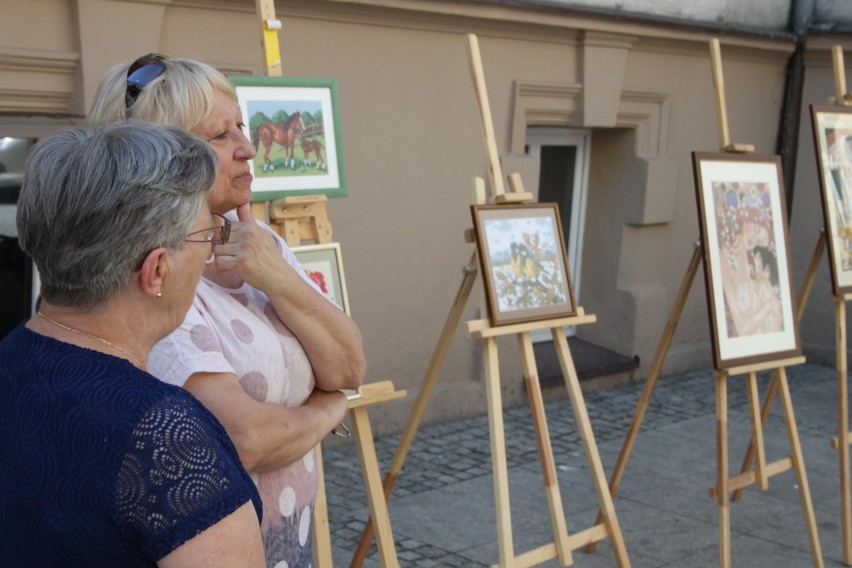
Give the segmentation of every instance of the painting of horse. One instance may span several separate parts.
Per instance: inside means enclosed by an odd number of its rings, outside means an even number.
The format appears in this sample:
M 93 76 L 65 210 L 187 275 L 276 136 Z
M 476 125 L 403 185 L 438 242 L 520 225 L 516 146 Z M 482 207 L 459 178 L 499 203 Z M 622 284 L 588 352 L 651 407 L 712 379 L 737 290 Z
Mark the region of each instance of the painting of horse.
M 295 167 L 294 151 L 297 133 L 303 133 L 305 129 L 300 112 L 296 111 L 284 122 L 266 122 L 258 126 L 257 133 L 259 142 L 264 148 L 264 163 L 262 167 L 263 171 L 274 171 L 274 166 L 269 157 L 273 144 L 276 143 L 283 147 L 285 156 L 284 167 Z
M 310 165 L 310 156 L 313 152 L 316 160 L 317 169 L 325 169 L 325 164 L 322 155 L 323 145 L 320 141 L 307 138 L 303 132 L 300 136 L 300 143 L 304 156 L 304 160 L 306 164 Z
M 335 79 L 295 77 L 259 77 L 238 75 L 229 77 L 236 89 L 239 109 L 244 120 L 243 133 L 251 142 L 255 152 L 248 164 L 253 178 L 252 188 L 254 201 L 270 201 L 290 195 L 325 195 L 329 197 L 347 196 L 344 156 L 340 128 L 337 84 Z

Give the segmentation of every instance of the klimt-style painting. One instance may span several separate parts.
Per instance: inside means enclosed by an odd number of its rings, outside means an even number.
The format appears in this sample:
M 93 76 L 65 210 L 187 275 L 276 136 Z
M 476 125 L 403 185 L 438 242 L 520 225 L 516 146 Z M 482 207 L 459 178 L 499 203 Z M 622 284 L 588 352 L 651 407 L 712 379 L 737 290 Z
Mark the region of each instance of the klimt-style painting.
M 705 279 L 716 367 L 722 369 L 737 365 L 798 355 L 800 347 L 794 311 L 790 254 L 780 169 L 780 159 L 776 156 L 693 153 L 704 254 Z

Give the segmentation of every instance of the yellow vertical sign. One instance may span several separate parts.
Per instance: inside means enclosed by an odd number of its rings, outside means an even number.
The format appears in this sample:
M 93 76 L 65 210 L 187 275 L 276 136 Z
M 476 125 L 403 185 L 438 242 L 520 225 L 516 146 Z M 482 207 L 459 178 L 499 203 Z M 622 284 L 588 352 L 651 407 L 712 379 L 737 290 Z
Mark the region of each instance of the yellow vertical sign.
M 278 33 L 282 26 L 280 21 L 275 17 L 275 11 L 274 0 L 257 0 L 258 13 L 262 23 L 263 34 L 262 35 L 268 76 L 283 76 Z

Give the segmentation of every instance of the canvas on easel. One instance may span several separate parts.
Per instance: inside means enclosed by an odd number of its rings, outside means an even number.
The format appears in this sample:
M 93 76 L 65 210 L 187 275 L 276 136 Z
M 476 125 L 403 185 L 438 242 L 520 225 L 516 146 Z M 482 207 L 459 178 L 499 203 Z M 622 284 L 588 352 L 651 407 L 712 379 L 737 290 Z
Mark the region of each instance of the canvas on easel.
M 828 236 L 829 263 L 834 295 L 852 293 L 852 145 L 852 108 L 826 105 L 810 105 L 811 115 L 821 191 L 824 226 Z
M 783 193 L 780 157 L 749 154 L 694 153 L 693 158 L 701 237 L 704 244 L 704 269 L 716 369 L 749 363 L 793 357 L 800 354 L 800 342 L 794 316 L 791 258 Z
M 291 250 L 308 277 L 315 283 L 325 297 L 350 315 L 349 303 L 341 253 L 340 243 L 325 243 L 323 244 L 305 245 L 292 248 Z
M 346 172 L 342 140 L 337 81 L 332 78 L 230 76 L 245 123 L 244 132 L 258 153 L 249 163 L 253 177 L 253 200 L 269 201 L 286 196 L 305 195 L 324 195 L 330 197 L 343 197 L 347 195 Z
M 532 566 L 557 557 L 564 566 L 573 563 L 572 551 L 589 543 L 609 538 L 616 564 L 621 568 L 629 568 L 630 562 L 611 495 L 608 490 L 601 460 L 564 330 L 565 326 L 595 323 L 596 319 L 575 305 L 560 222 L 554 204 L 534 204 L 532 195 L 525 191 L 519 173 L 508 176 L 511 192 L 505 192 L 476 35 L 468 34 L 467 39 L 471 70 L 478 106 L 491 192 L 486 205 L 485 184 L 475 183 L 472 213 L 475 226 L 472 237 L 476 241 L 483 270 L 483 279 L 490 298 L 485 309 L 489 318 L 467 322 L 469 336 L 482 342 L 486 395 L 489 418 L 495 505 L 497 520 L 499 567 Z M 519 347 L 554 539 L 545 545 L 517 555 L 514 549 L 511 520 L 507 456 L 502 417 L 501 387 L 497 338 L 515 335 Z M 531 333 L 539 330 L 551 333 L 602 513 L 602 518 L 584 530 L 569 535 L 560 492 L 532 342 Z M 534 296 L 529 306 L 521 300 L 524 293 Z
M 566 249 L 557 204 L 551 203 L 513 205 L 475 205 L 471 207 L 489 310 L 491 325 L 501 325 L 576 315 L 576 309 L 568 266 Z
M 852 565 L 852 481 L 850 471 L 850 444 L 848 390 L 847 331 L 846 303 L 852 299 L 852 266 L 850 250 L 852 243 L 850 195 L 852 180 L 850 169 L 848 138 L 852 130 L 852 94 L 847 92 L 843 51 L 842 46 L 836 45 L 832 49 L 835 84 L 835 96 L 830 98 L 827 105 L 811 105 L 811 114 L 823 208 L 824 223 L 819 242 L 828 245 L 832 284 L 832 297 L 835 307 L 835 324 L 837 387 L 837 405 L 838 435 L 831 440 L 831 446 L 837 449 L 840 466 L 840 496 L 842 561 L 846 565 Z M 813 256 L 812 269 L 815 273 L 821 250 Z
M 717 501 L 719 520 L 719 568 L 731 568 L 730 502 L 753 484 L 763 491 L 768 488 L 770 477 L 791 469 L 795 472 L 814 568 L 823 567 L 821 548 L 785 367 L 805 362 L 800 352 L 797 326 L 825 240 L 820 238 L 798 301 L 794 304 L 790 256 L 779 157 L 753 155 L 754 145 L 730 143 L 719 40 L 710 40 L 711 65 L 715 90 L 721 153 L 692 153 L 702 241 L 695 242 L 692 257 L 671 310 L 608 486 L 612 495 L 616 494 L 699 264 L 704 260 L 708 310 L 711 322 L 716 400 L 716 483 L 709 487 L 708 495 Z M 743 374 L 749 404 L 750 442 L 740 475 L 729 477 L 727 378 Z M 791 455 L 768 463 L 763 440 L 763 431 L 774 396 L 780 399 Z M 765 402 L 761 408 L 756 373 L 768 370 L 774 371 Z M 761 316 L 744 309 L 759 307 L 762 298 L 767 299 L 773 313 L 769 323 L 758 321 Z M 766 337 L 776 337 L 783 342 L 774 344 Z M 585 548 L 595 550 L 593 542 Z
M 629 568 L 630 564 L 619 523 L 609 491 L 576 371 L 564 331 L 565 326 L 595 323 L 596 318 L 575 305 L 570 297 L 570 316 L 525 320 L 494 325 L 489 318 L 467 321 L 468 337 L 482 342 L 487 407 L 489 416 L 495 508 L 498 539 L 499 567 L 533 566 L 557 557 L 562 565 L 572 565 L 572 551 L 589 543 L 609 539 L 617 566 Z M 535 549 L 516 555 L 512 533 L 506 448 L 504 435 L 497 339 L 515 334 L 520 349 L 525 381 L 541 466 L 554 540 Z M 550 330 L 560 363 L 602 514 L 601 519 L 589 528 L 569 534 L 561 498 L 554 456 L 550 441 L 531 337 L 533 330 Z M 399 475 L 448 350 L 453 333 L 459 322 L 476 277 L 476 252 L 463 270 L 463 280 L 444 326 L 383 484 L 385 496 L 389 497 Z M 505 192 L 476 35 L 468 34 L 466 39 L 488 170 L 491 194 L 487 202 L 517 216 L 516 204 L 533 201 L 533 195 L 524 191 L 518 173 L 507 176 L 512 190 Z M 374 529 L 369 521 L 365 526 L 351 567 L 361 567 L 369 549 Z M 474 178 L 474 207 L 486 205 L 485 181 L 481 178 Z M 572 294 L 566 267 L 558 279 L 567 285 L 566 298 Z M 527 278 L 530 285 L 534 285 L 533 276 L 540 276 L 533 267 L 529 273 L 519 273 L 518 278 Z M 467 242 L 479 241 L 473 230 L 465 231 Z M 563 299 L 560 303 L 563 310 L 569 304 Z M 499 254 L 496 258 L 498 265 L 502 260 Z

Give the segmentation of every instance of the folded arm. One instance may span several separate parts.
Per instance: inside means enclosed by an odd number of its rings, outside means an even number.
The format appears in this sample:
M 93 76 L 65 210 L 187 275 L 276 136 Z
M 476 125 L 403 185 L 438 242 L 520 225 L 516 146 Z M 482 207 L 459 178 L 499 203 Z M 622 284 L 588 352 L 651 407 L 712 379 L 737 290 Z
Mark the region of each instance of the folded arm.
M 281 468 L 301 458 L 343 421 L 347 407 L 346 397 L 338 391 L 329 392 L 316 388 L 303 405 L 291 408 L 271 403 L 259 402 L 245 392 L 234 375 L 226 373 L 196 373 L 191 376 L 184 385 L 222 424 L 236 447 L 243 465 L 248 471 L 254 473 Z
M 251 214 L 250 208 L 247 204 L 236 209 L 240 221 L 233 224 L 229 243 L 216 246 L 216 268 L 223 272 L 232 271 L 253 287 L 264 292 L 269 298 L 279 318 L 298 339 L 310 360 L 318 387 L 324 390 L 353 389 L 359 387 L 367 370 L 360 331 L 354 321 L 344 312 L 327 300 L 307 283 L 297 271 L 281 255 L 274 241 L 255 221 Z
M 264 290 L 271 302 L 279 318 L 298 339 L 309 358 L 316 380 L 316 385 L 324 390 L 353 389 L 360 387 L 366 368 L 360 332 L 353 320 L 344 312 L 329 302 L 308 285 L 294 269 L 282 261 L 282 276 L 273 280 Z

